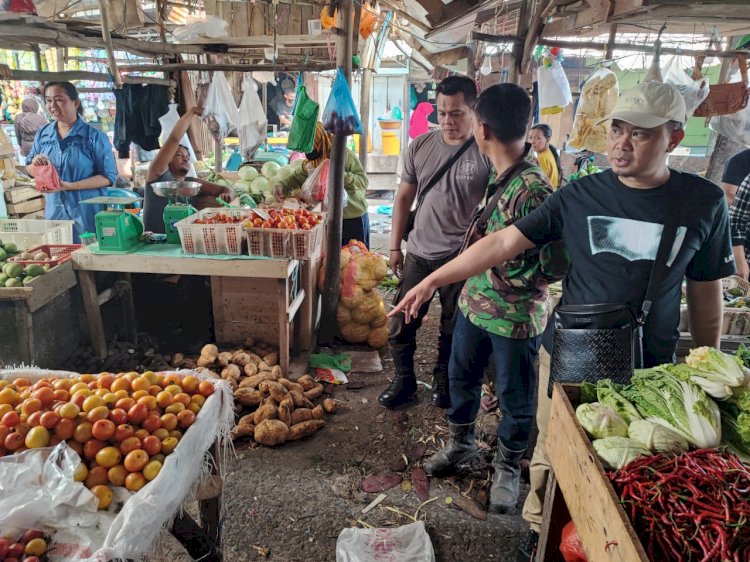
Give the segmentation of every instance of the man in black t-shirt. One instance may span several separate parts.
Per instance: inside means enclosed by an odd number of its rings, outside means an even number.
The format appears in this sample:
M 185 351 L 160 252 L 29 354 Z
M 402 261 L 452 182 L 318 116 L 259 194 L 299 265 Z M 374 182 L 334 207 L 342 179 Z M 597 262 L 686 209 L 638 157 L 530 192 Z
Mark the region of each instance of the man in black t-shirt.
M 738 187 L 750 172 L 750 149 L 746 149 L 736 154 L 727 160 L 724 169 L 721 181 L 721 187 L 726 195 L 730 207 L 737 192 Z
M 702 178 L 668 169 L 666 159 L 684 137 L 685 103 L 674 86 L 649 81 L 624 92 L 607 120 L 611 121 L 606 145 L 611 170 L 577 180 L 554 193 L 538 209 L 511 226 L 482 239 L 458 257 L 436 271 L 404 296 L 391 315 L 403 310 L 408 320 L 438 287 L 462 280 L 511 259 L 527 249 L 562 238 L 570 257 L 570 268 L 563 282 L 563 304 L 628 304 L 638 310 L 643 300 L 665 222 L 677 211 L 679 227 L 668 263 L 669 268 L 657 292 L 644 332 L 644 358 L 646 367 L 673 361 L 677 341 L 682 279 L 687 276 L 687 296 L 693 342 L 697 346 L 719 346 L 722 309 L 721 279 L 734 272 L 727 207 L 721 188 Z M 528 541 L 521 549 L 518 560 L 529 560 L 533 555 L 538 537 L 549 467 L 545 447 L 550 402 L 546 392 L 549 377 L 550 355 L 543 347 L 540 353 L 537 417 L 540 433 L 531 463 L 531 489 L 522 513 L 532 529 Z M 675 188 L 680 191 L 680 202 L 673 198 Z

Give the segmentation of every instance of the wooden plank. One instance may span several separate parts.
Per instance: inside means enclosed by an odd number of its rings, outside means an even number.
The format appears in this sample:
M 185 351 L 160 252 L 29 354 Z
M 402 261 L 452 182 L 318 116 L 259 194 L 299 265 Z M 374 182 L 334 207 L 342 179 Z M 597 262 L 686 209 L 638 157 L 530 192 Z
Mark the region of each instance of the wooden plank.
M 288 372 L 289 368 L 290 350 L 290 324 L 287 311 L 289 308 L 289 295 L 288 278 L 286 279 L 277 281 L 278 285 L 278 328 L 279 332 L 278 336 L 279 348 L 279 364 L 285 376 Z
M 599 562 L 648 562 L 648 558 L 633 528 L 619 503 L 619 499 L 608 479 L 600 462 L 584 431 L 578 423 L 570 399 L 561 385 L 556 383 L 552 398 L 549 425 L 556 430 L 548 433 L 546 444 L 549 460 L 589 560 Z
M 50 270 L 45 274 L 36 278 L 29 283 L 28 287 L 32 289 L 31 293 L 28 300 L 28 305 L 30 312 L 34 312 L 64 292 L 73 287 L 78 283 L 70 260 Z
M 443 6 L 440 10 L 426 14 L 427 19 L 433 28 L 437 28 L 455 18 L 463 15 L 474 8 L 478 7 L 482 0 L 455 0 Z
M 44 209 L 38 211 L 24 215 L 22 218 L 27 219 L 44 219 L 45 217 L 45 213 Z
M 429 62 L 435 66 L 449 66 L 456 65 L 460 60 L 468 58 L 471 50 L 465 46 L 450 49 L 434 54 L 428 54 L 426 57 Z
M 121 293 L 121 301 L 123 312 L 124 328 L 124 332 L 128 339 L 127 341 L 138 344 L 134 303 L 133 296 L 132 281 L 130 273 L 122 273 L 120 276 L 123 289 Z
M 103 359 L 107 357 L 107 347 L 100 307 L 99 308 L 98 296 L 94 274 L 92 271 L 80 271 L 79 276 L 82 295 L 88 323 L 90 339 L 94 352 L 98 358 Z
M 275 259 L 243 260 L 228 260 L 205 258 L 147 256 L 136 254 L 94 254 L 85 247 L 71 254 L 74 268 L 80 270 L 164 274 L 205 275 L 213 275 L 227 277 L 261 278 L 282 279 L 288 277 L 288 268 L 297 264 L 297 260 Z
M 218 39 L 212 38 L 195 38 L 179 45 L 225 45 L 229 47 L 240 48 L 265 47 L 273 47 L 275 38 L 271 35 L 258 35 L 260 36 L 236 37 L 231 37 Z M 289 47 L 297 47 L 304 48 L 314 46 L 326 47 L 327 43 L 326 35 L 292 34 L 286 35 L 278 35 L 276 38 L 276 44 L 278 48 Z
M 16 203 L 11 203 L 7 204 L 7 210 L 9 214 L 18 215 L 23 215 L 41 210 L 45 208 L 45 201 L 44 197 L 40 197 Z
M 543 514 L 537 551 L 536 562 L 551 562 L 561 560 L 559 548 L 561 541 L 563 527 L 569 522 L 571 518 L 553 472 L 550 472 L 547 481 Z
M 14 188 L 4 190 L 6 202 L 15 204 L 24 201 L 38 197 L 44 197 L 33 186 L 19 185 L 17 184 Z

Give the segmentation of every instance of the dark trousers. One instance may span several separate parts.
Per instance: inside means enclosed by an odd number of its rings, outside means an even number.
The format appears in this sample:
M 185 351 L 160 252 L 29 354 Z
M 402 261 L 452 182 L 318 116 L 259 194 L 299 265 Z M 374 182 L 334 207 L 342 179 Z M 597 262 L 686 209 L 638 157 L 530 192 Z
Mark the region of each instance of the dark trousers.
M 416 350 L 416 335 L 429 308 L 431 298 L 420 307 L 417 318 L 412 319 L 407 325 L 404 321 L 404 314 L 389 319 L 389 343 L 397 374 L 406 375 L 414 374 L 414 354 Z M 451 344 L 456 316 L 457 302 L 464 282 L 460 282 L 438 289 L 442 308 L 438 346 L 438 358 L 436 370 L 447 372 L 451 351 Z M 396 305 L 407 292 L 418 284 L 430 274 L 455 257 L 454 255 L 438 260 L 427 260 L 411 254 L 406 254 L 401 280 L 392 304 Z
M 525 449 L 534 419 L 536 402 L 537 376 L 535 365 L 538 356 L 541 336 L 524 339 L 513 339 L 493 334 L 473 324 L 459 311 L 455 326 L 449 372 L 449 384 L 451 404 L 447 419 L 456 424 L 472 423 L 476 418 L 480 404 L 480 394 L 485 370 L 491 357 L 495 368 L 495 387 L 502 415 L 497 431 L 498 440 L 507 449 L 516 451 Z
M 369 217 L 367 213 L 362 216 L 357 218 L 347 219 L 343 219 L 342 230 L 342 246 L 348 244 L 351 239 L 361 241 L 369 250 L 370 244 L 370 228 Z

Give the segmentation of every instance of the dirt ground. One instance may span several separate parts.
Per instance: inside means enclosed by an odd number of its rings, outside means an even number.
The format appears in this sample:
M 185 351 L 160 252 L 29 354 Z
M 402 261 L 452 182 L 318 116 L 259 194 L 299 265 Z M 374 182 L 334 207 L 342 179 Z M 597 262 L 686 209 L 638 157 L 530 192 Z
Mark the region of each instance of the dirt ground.
M 224 492 L 223 549 L 226 562 L 266 560 L 285 562 L 308 561 L 323 562 L 336 560 L 336 541 L 341 530 L 350 527 L 394 527 L 413 522 L 414 518 L 424 521 L 439 562 L 484 560 L 512 561 L 527 528 L 519 513 L 528 488 L 525 482 L 516 512 L 510 515 L 482 514 L 489 491 L 489 469 L 475 478 L 430 479 L 429 503 L 420 502 L 409 481 L 412 469 L 420 466 L 423 460 L 443 445 L 447 429 L 444 412 L 429 404 L 429 389 L 420 383 L 416 402 L 393 412 L 382 408 L 376 399 L 394 373 L 389 353 L 381 353 L 383 372 L 349 374 L 350 384 L 330 388 L 339 405 L 338 413 L 328 417 L 328 425 L 311 438 L 272 449 L 237 442 L 234 456 L 227 467 Z M 429 384 L 436 357 L 439 304 L 435 302 L 420 333 L 417 359 L 419 381 Z M 362 492 L 362 480 L 367 476 L 393 469 L 404 478 L 402 484 L 385 492 L 385 499 L 365 515 L 361 511 L 379 495 Z M 164 533 L 153 562 L 185 562 L 191 559 L 174 538 Z M 496 410 L 480 418 L 482 446 L 489 455 L 498 419 Z M 456 507 L 462 496 L 476 500 L 483 521 Z M 373 233 L 372 248 L 388 248 L 387 227 Z M 390 220 L 381 216 L 375 217 L 378 225 Z M 188 504 L 186 509 L 195 516 L 195 505 Z

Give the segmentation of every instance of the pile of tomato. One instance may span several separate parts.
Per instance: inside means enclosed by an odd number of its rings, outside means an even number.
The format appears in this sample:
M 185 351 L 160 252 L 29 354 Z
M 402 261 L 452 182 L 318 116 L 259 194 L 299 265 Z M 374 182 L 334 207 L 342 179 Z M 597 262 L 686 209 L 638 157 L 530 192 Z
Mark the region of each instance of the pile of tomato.
M 243 222 L 244 217 L 240 216 L 233 216 L 221 213 L 221 214 L 210 215 L 203 218 L 196 219 L 193 224 L 237 224 Z
M 122 486 L 135 493 L 157 476 L 167 456 L 172 453 L 187 429 L 192 425 L 206 400 L 215 391 L 212 383 L 190 375 L 184 377 L 146 372 L 142 374 L 133 372 L 119 374 L 81 375 L 75 378 L 44 378 L 32 384 L 28 379 L 18 378 L 11 382 L 0 379 L 0 456 L 40 447 L 53 446 L 65 440 L 82 458 L 74 479 L 85 484 L 98 498 L 100 509 L 106 509 L 112 501 L 112 486 Z
M 310 230 L 317 225 L 323 222 L 323 216 L 304 209 L 290 209 L 283 208 L 279 209 L 266 209 L 269 216 L 267 220 L 257 216 L 246 219 L 242 226 L 258 228 Z
M 49 537 L 46 537 L 44 532 L 40 530 L 28 530 L 16 541 L 10 538 L 0 538 L 0 561 L 7 562 L 39 562 L 46 552 Z

